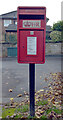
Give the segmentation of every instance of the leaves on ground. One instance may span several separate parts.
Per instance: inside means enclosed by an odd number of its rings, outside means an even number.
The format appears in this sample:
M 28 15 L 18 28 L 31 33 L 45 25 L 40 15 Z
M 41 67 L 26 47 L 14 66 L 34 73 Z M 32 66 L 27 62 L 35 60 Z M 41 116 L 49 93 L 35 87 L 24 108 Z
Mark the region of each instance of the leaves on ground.
M 22 94 L 18 94 L 17 97 L 22 97 Z
M 62 80 L 61 73 L 59 72 L 57 73 L 49 73 L 51 74 L 47 77 L 45 77 L 44 81 L 48 83 L 47 86 L 48 87 L 45 87 L 40 90 L 35 92 L 35 118 L 39 118 L 41 120 L 41 119 L 44 120 L 48 120 L 46 119 L 52 120 L 52 117 L 55 120 L 59 120 L 59 118 L 63 117 L 61 116 L 62 110 L 61 106 L 62 104 L 61 98 L 63 94 L 62 93 L 62 85 L 61 83 L 63 82 Z M 5 117 L 10 118 L 8 117 L 13 118 L 29 118 L 29 104 L 30 106 L 29 96 L 27 92 L 25 91 L 24 90 L 25 99 L 19 103 L 15 104 L 14 99 L 12 98 L 10 98 L 12 104 L 11 105 L 11 106 L 6 107 L 8 108 L 3 107 L 3 111 L 1 112 L 3 112 L 2 117 L 5 118 L 3 117 L 7 118 Z M 23 94 L 20 94 L 16 96 L 20 97 L 23 96 L 21 95 Z M 12 89 L 9 89 L 9 92 L 12 92 Z M 9 114 L 9 110 L 10 110 L 12 114 Z M 15 106 L 15 108 L 11 108 L 14 106 Z M 40 78 L 41 80 L 41 77 Z M 5 114 L 6 113 L 8 114 Z
M 9 89 L 9 92 L 12 92 L 12 89 Z

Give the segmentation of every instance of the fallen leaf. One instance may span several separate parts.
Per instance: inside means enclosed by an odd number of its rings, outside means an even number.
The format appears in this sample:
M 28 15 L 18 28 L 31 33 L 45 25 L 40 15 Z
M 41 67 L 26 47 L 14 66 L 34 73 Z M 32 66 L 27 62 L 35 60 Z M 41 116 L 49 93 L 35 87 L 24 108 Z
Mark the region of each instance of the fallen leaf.
M 55 93 L 56 96 L 58 96 L 58 93 Z
M 45 80 L 47 83 L 48 79 L 45 77 L 44 81 Z
M 25 91 L 24 90 L 24 95 L 28 95 L 29 94 Z
M 18 94 L 17 97 L 21 97 L 22 95 L 23 94 Z
M 39 112 L 42 114 L 45 112 L 43 111 Z
M 10 98 L 10 99 L 12 102 L 14 98 Z
M 12 89 L 9 89 L 9 92 L 12 92 Z

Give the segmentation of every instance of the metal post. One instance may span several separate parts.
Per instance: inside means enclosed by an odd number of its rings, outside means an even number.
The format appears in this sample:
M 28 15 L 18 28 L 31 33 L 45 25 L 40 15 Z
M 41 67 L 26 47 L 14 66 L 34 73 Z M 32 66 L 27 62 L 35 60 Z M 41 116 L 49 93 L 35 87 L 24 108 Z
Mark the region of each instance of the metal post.
M 29 64 L 29 86 L 30 98 L 30 116 L 33 117 L 35 116 L 35 64 Z

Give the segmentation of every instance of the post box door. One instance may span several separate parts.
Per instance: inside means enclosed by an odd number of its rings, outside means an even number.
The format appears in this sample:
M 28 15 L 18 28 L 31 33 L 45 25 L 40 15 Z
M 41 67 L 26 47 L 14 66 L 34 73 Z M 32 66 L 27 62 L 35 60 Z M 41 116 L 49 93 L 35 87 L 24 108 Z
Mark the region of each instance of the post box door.
M 19 56 L 20 60 L 20 62 L 31 63 L 29 62 L 34 63 L 40 62 L 39 63 L 42 61 L 44 61 L 43 58 L 44 60 L 43 54 L 44 56 L 44 44 L 43 46 L 44 42 L 44 37 L 43 39 L 44 35 L 44 31 L 42 30 L 37 30 L 39 31 L 34 30 L 30 31 L 31 30 L 20 30 L 20 34 L 19 32 L 20 36 L 19 41 L 20 39 L 19 44 L 20 42 L 19 47 L 20 48 L 19 51 L 20 51 L 19 54 L 20 58 Z

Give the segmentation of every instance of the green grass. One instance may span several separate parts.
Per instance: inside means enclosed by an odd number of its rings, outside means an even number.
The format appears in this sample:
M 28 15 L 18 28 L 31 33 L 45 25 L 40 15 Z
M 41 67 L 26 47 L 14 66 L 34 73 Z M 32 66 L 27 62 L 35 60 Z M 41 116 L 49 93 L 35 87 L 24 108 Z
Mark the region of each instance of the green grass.
M 15 118 L 21 118 L 23 116 L 20 114 L 18 115 L 16 115 Z
M 2 108 L 2 118 L 4 118 L 8 116 L 8 115 L 11 116 L 14 114 L 15 110 L 15 108 L 7 108 L 9 109 Z
M 46 114 L 50 114 L 48 113 L 52 112 L 52 108 L 46 110 Z
M 28 118 L 28 120 L 32 119 L 35 120 L 37 119 L 36 116 L 33 117 L 29 115 L 27 118 Z
M 43 105 L 47 105 L 48 103 L 48 101 L 46 100 L 42 101 L 38 101 L 37 104 L 38 106 Z
M 47 115 L 48 114 L 53 111 L 58 114 L 61 114 L 63 112 L 61 110 L 54 108 L 55 109 L 51 108 L 47 110 L 46 111 Z
M 15 113 L 19 113 L 19 112 L 23 113 L 28 111 L 29 109 L 28 105 L 24 105 L 24 107 L 22 104 L 22 106 L 15 108 L 11 108 L 5 109 L 3 106 L 2 111 L 2 118 L 6 118 L 8 115 L 11 116 Z M 19 118 L 23 115 L 19 114 L 21 115 L 16 115 L 16 119 L 17 118 L 19 117 Z
M 35 116 L 35 117 L 28 116 L 28 119 L 26 120 L 31 120 L 29 119 L 33 120 L 31 119 L 35 120 L 40 120 L 36 118 L 38 117 Z M 40 119 L 41 120 L 48 120 L 46 116 L 44 114 Z
M 54 112 L 58 114 L 62 114 L 62 111 L 58 109 L 53 109 Z
M 39 119 L 42 120 L 48 120 L 46 116 L 44 115 Z
M 29 106 L 28 105 L 24 105 L 20 107 L 19 106 L 16 110 L 18 111 L 16 112 L 22 112 L 23 113 L 28 111 L 29 110 Z
M 16 113 L 16 114 L 15 118 L 21 118 L 22 116 L 21 112 L 22 113 L 26 113 L 25 112 L 29 111 L 29 105 L 21 105 L 23 106 L 19 106 L 15 108 L 9 108 L 5 109 L 3 106 L 2 111 L 2 118 L 6 118 L 8 115 L 11 116 L 15 113 Z M 58 109 L 54 106 L 52 106 L 52 107 L 46 110 L 45 113 L 46 111 L 46 117 L 45 115 L 41 115 L 43 116 L 39 119 L 42 120 L 47 120 L 47 114 L 48 114 L 53 111 L 58 114 L 61 114 L 62 112 L 62 111 Z M 41 101 L 37 102 L 37 104 L 38 106 L 43 105 L 47 105 L 48 102 L 45 100 L 43 101 Z M 31 119 L 29 115 L 27 119 Z M 35 120 L 36 120 L 36 117 L 32 118 Z M 19 115 L 17 113 L 21 113 Z

